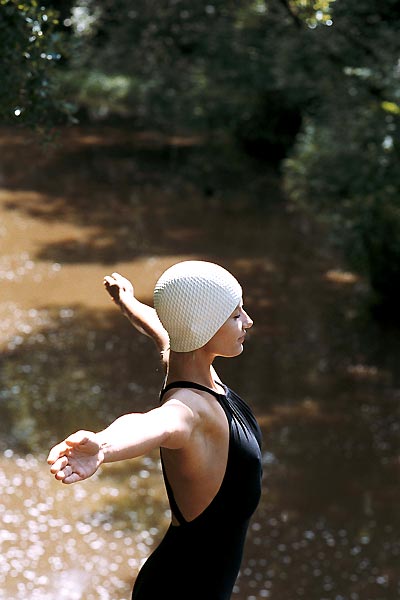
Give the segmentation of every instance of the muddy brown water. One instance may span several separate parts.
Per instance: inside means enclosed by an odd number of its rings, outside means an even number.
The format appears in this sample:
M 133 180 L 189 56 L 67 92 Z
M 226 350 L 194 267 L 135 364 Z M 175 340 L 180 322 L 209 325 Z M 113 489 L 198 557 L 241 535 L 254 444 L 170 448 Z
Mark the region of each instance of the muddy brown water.
M 56 148 L 43 148 L 19 131 L 0 131 L 0 417 L 0 515 L 0 600 L 127 600 L 139 567 L 165 531 L 169 516 L 157 455 L 105 467 L 89 481 L 67 487 L 51 479 L 44 459 L 51 444 L 78 428 L 100 429 L 123 412 L 148 409 L 155 404 L 162 377 L 153 344 L 135 333 L 110 302 L 102 288 L 103 275 L 117 270 L 132 279 L 138 296 L 149 303 L 155 279 L 173 262 L 191 257 L 215 260 L 233 271 L 245 287 L 245 306 L 256 322 L 241 357 L 216 364 L 221 376 L 252 404 L 264 431 L 264 484 L 262 501 L 251 523 L 242 570 L 232 597 L 242 600 L 389 600 L 400 595 L 399 482 L 400 384 L 398 328 L 378 326 L 365 310 L 367 284 L 345 268 L 342 260 L 329 249 L 323 234 L 309 220 L 289 212 L 280 195 L 279 180 L 264 168 L 247 174 L 217 173 L 197 158 L 197 140 L 183 137 L 168 139 L 153 133 L 134 134 L 106 128 L 62 131 Z

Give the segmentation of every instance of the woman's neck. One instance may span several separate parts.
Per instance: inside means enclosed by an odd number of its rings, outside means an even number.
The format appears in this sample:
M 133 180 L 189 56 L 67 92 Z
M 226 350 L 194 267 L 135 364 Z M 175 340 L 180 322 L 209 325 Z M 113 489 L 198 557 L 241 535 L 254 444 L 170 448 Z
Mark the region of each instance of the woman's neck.
M 173 352 L 170 353 L 167 377 L 167 383 L 183 380 L 195 382 L 210 388 L 214 388 L 215 384 L 213 380 L 211 365 L 212 365 L 212 358 L 198 351 L 179 353 Z

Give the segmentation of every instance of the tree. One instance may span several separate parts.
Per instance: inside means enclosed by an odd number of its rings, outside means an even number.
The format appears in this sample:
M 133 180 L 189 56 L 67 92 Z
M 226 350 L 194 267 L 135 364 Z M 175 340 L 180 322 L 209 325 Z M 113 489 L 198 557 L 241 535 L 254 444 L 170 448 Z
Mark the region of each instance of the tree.
M 321 41 L 328 67 L 321 75 L 318 85 L 320 99 L 304 115 L 304 123 L 291 156 L 284 164 L 286 188 L 291 199 L 327 223 L 333 240 L 344 247 L 352 264 L 369 279 L 377 304 L 385 305 L 385 310 L 397 308 L 400 297 L 400 175 L 399 149 L 400 115 L 399 57 L 400 47 L 398 36 L 400 21 L 397 3 L 392 1 L 380 2 L 365 0 L 344 3 L 336 2 L 332 7 L 332 22 L 331 35 Z
M 218 0 L 208 5 L 197 0 L 161 1 L 138 0 L 128 11 L 125 3 L 117 0 L 87 1 L 74 8 L 70 22 L 75 41 L 79 46 L 79 58 L 65 74 L 64 89 L 67 96 L 75 101 L 77 110 L 85 109 L 89 115 L 96 117 L 115 114 L 131 117 L 138 123 L 164 129 L 188 128 L 212 132 L 232 132 L 256 151 L 262 146 L 281 147 L 281 156 L 292 141 L 300 123 L 299 99 L 305 103 L 308 93 L 298 95 L 293 85 L 288 94 L 274 73 L 278 61 L 274 46 L 282 46 L 281 39 L 290 36 L 294 24 L 279 1 L 270 3 Z M 291 113 L 290 127 L 287 116 Z
M 65 108 L 57 96 L 53 75 L 54 67 L 61 59 L 60 45 L 62 36 L 57 29 L 58 23 L 56 10 L 50 7 L 46 7 L 33 0 L 22 2 L 15 0 L 0 0 L 0 79 L 1 83 L 0 100 L 0 119 L 2 123 L 22 123 L 37 127 L 47 126 L 53 120 L 59 120 Z

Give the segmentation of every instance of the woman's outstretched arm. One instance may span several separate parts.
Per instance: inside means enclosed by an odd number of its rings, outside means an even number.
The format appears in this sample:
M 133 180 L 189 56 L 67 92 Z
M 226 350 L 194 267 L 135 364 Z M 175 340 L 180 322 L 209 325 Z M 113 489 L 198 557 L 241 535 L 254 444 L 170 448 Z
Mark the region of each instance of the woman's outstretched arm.
M 124 315 L 128 318 L 138 331 L 148 336 L 153 340 L 162 356 L 163 361 L 165 364 L 168 360 L 169 338 L 168 334 L 162 325 L 156 313 L 155 309 L 137 300 L 134 294 L 134 289 L 130 281 L 116 272 L 111 275 L 104 278 L 104 284 L 107 291 L 113 300 L 119 307 Z
M 105 429 L 97 433 L 81 430 L 71 435 L 51 449 L 47 460 L 51 467 L 51 472 L 58 480 L 68 484 L 83 480 L 93 475 L 103 463 L 118 461 L 142 456 L 161 446 L 172 449 L 182 448 L 188 441 L 197 422 L 197 418 L 190 407 L 177 399 L 171 399 L 162 406 L 144 413 L 132 413 L 121 416 Z

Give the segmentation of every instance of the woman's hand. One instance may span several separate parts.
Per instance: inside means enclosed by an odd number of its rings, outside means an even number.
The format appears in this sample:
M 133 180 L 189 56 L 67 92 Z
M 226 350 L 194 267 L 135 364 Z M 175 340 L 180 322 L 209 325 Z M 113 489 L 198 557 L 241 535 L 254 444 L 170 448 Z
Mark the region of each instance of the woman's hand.
M 129 303 L 134 297 L 134 289 L 132 283 L 127 279 L 117 273 L 114 273 L 110 276 L 104 276 L 104 285 L 106 290 L 114 301 L 118 306 L 123 309 L 125 305 Z
M 104 285 L 106 290 L 121 310 L 123 314 L 127 317 L 135 328 L 141 333 L 149 337 L 153 340 L 162 356 L 162 361 L 165 367 L 168 363 L 169 336 L 160 321 L 156 313 L 155 309 L 139 301 L 134 294 L 134 289 L 130 281 L 117 273 L 114 273 L 110 276 L 104 276 Z
M 53 447 L 50 451 L 47 461 L 51 466 L 51 473 L 54 474 L 56 479 L 68 484 L 74 483 L 88 478 L 94 474 L 102 463 L 104 459 L 104 454 L 94 432 L 81 430 L 73 434 L 60 443 Z

